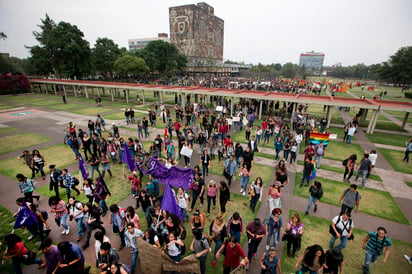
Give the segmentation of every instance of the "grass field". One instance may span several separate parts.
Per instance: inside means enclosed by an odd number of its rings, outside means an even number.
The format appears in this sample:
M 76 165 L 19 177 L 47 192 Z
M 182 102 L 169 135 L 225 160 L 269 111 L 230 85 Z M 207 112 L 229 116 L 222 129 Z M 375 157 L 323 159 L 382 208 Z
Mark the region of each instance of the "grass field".
M 357 154 L 359 160 L 362 157 L 364 153 L 364 149 L 358 144 L 351 143 L 353 144 L 349 145 L 346 145 L 348 144 L 338 141 L 330 141 L 325 151 L 324 158 L 334 160 L 342 161 L 347 158 L 352 154 Z
M 372 134 L 366 134 L 369 140 L 373 143 L 383 144 L 390 145 L 394 146 L 405 147 L 410 138 L 410 136 L 396 135 L 393 134 L 379 133 L 376 132 Z
M 112 109 L 103 107 L 98 107 L 100 108 L 94 107 L 90 107 L 86 108 L 82 108 L 70 111 L 78 114 L 85 115 L 94 116 L 98 114 L 103 114 L 103 113 L 112 111 Z
M 289 258 L 286 256 L 282 256 L 282 273 L 295 273 L 295 265 L 298 259 L 307 247 L 314 244 L 319 244 L 327 251 L 331 235 L 328 232 L 331 221 L 313 216 L 305 216 L 302 212 L 290 211 L 289 216 L 295 213 L 299 213 L 305 226 L 302 238 L 302 249 L 297 253 L 295 258 Z M 381 263 L 383 256 L 379 258 L 377 263 L 371 265 L 370 269 L 371 273 L 410 273 L 410 264 L 403 258 L 403 254 L 412 254 L 412 244 L 392 239 L 392 245 L 388 259 L 385 265 Z M 364 258 L 364 249 L 362 248 L 362 244 L 367 232 L 362 230 L 356 229 L 356 223 L 354 223 L 355 228 L 354 233 L 355 238 L 353 241 L 349 241 L 347 247 L 341 251 L 344 255 L 344 273 L 362 274 L 362 266 Z M 286 254 L 286 245 L 285 243 L 283 254 Z M 370 230 L 375 231 L 376 227 L 371 227 Z M 339 240 L 336 240 L 335 245 L 339 244 Z M 284 221 L 285 223 L 286 216 L 284 216 Z
M 22 133 L 3 137 L 0 137 L 0 154 L 4 154 L 9 152 L 18 150 L 40 144 L 45 143 L 51 140 L 51 139 L 45 136 L 39 134 L 28 132 L 24 132 L 26 133 Z
M 378 149 L 382 154 L 384 157 L 391 165 L 396 171 L 406 173 L 412 174 L 412 167 L 411 162 L 409 163 L 402 161 L 404 157 L 405 153 L 403 151 L 399 151 L 388 149 L 382 148 L 378 148 Z
M 3 127 L 5 128 L 0 128 L 0 135 L 9 133 L 14 132 L 18 129 L 11 127 Z
M 363 213 L 401 223 L 406 224 L 410 224 L 390 194 L 387 192 L 369 188 L 362 189 L 358 187 L 358 190 L 362 197 L 360 203 L 359 211 Z M 341 182 L 320 177 L 316 177 L 316 180 L 321 181 L 324 194 L 320 201 L 322 202 L 340 207 L 339 203 L 338 203 L 343 191 L 350 186 Z M 306 198 L 308 197 L 308 191 L 309 187 L 299 187 L 301 179 L 301 174 L 297 173 L 295 179 L 295 183 L 293 191 L 294 195 Z M 384 207 L 380 206 L 385 203 Z
M 56 145 L 41 149 L 40 152 L 45 159 L 46 160 L 46 164 L 44 169 L 47 174 L 48 171 L 48 164 L 56 164 L 58 168 L 63 168 L 69 166 L 75 162 L 73 153 L 69 147 L 63 144 L 58 144 L 60 145 Z M 31 171 L 26 165 L 21 163 L 14 157 L 6 159 L 0 161 L 0 173 L 4 175 L 9 177 L 14 180 L 17 173 L 21 173 L 30 179 L 31 175 Z

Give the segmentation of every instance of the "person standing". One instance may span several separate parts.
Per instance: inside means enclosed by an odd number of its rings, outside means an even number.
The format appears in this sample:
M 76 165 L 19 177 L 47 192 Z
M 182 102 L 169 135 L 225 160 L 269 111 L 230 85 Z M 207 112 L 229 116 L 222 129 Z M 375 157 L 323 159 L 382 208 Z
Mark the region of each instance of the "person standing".
M 309 186 L 310 178 L 312 174 L 314 167 L 313 163 L 312 162 L 312 156 L 308 156 L 305 160 L 304 164 L 304 168 L 302 174 L 302 178 L 300 183 L 300 187 L 302 187 L 305 180 L 306 180 L 306 182 L 305 186 Z
M 250 267 L 250 263 L 252 259 L 253 256 L 256 256 L 256 254 L 258 247 L 261 242 L 263 237 L 265 237 L 267 233 L 266 228 L 261 222 L 260 218 L 255 218 L 254 221 L 249 222 L 247 226 L 246 227 L 246 231 L 248 238 L 248 256 L 247 256 L 249 261 L 246 266 L 247 271 Z
M 329 248 L 333 250 L 336 239 L 340 239 L 340 244 L 335 248 L 341 249 L 345 248 L 349 239 L 351 239 L 354 227 L 353 222 L 349 213 L 343 213 L 342 215 L 336 216 L 333 218 L 331 226 L 332 226 L 333 232 L 332 236 L 330 240 L 329 247 Z
M 348 131 L 347 136 L 347 144 L 350 145 L 353 137 L 356 131 L 356 126 L 353 124 L 352 124 Z
M 227 180 L 228 180 L 228 184 L 229 186 L 231 185 L 232 177 L 234 176 L 237 169 L 237 164 L 235 160 L 234 159 L 234 155 L 230 155 L 229 159 L 226 160 L 224 166 L 224 175 Z
M 351 184 L 350 187 L 343 191 L 343 193 L 339 201 L 339 204 L 343 203 L 342 204 L 340 215 L 341 215 L 346 212 L 346 213 L 351 214 L 352 211 L 355 206 L 355 212 L 358 212 L 359 208 L 359 205 L 361 197 L 360 193 L 357 190 L 357 185 L 355 184 Z
M 363 159 L 357 164 L 358 172 L 355 178 L 355 181 L 358 181 L 359 176 L 362 175 L 362 185 L 363 189 L 365 187 L 366 179 L 368 171 L 371 167 L 372 163 L 371 162 L 368 158 L 369 158 L 369 154 L 364 154 L 364 155 Z
M 369 270 L 370 264 L 374 262 L 385 252 L 384 259 L 383 257 L 382 263 L 385 264 L 387 260 L 390 250 L 392 243 L 390 238 L 386 236 L 387 232 L 384 227 L 378 227 L 376 232 L 369 231 L 363 242 L 363 249 L 365 249 L 365 259 L 362 267 L 364 274 L 369 274 Z
M 125 232 L 125 237 L 124 235 L 126 246 L 131 248 L 130 253 L 132 253 L 132 259 L 131 272 L 129 273 L 135 273 L 135 271 L 138 255 L 138 249 L 137 238 L 143 238 L 144 236 L 143 232 L 139 229 L 135 227 L 134 223 L 131 222 L 127 224 L 127 228 Z
M 406 144 L 405 157 L 404 155 L 403 161 L 406 161 L 408 164 L 409 160 L 409 155 L 411 151 L 412 153 L 412 139 L 410 139 Z
M 283 226 L 282 217 L 281 215 L 282 211 L 280 208 L 276 208 L 272 210 L 272 211 L 267 217 L 265 221 L 266 228 L 268 233 L 267 237 L 266 250 L 269 250 L 270 244 L 270 242 L 273 236 L 273 247 L 277 248 L 276 247 L 278 242 L 279 242 L 281 233 L 283 232 Z
M 222 246 L 219 250 L 216 255 L 216 259 L 218 259 L 221 252 L 222 253 L 223 253 L 225 257 L 223 261 L 223 274 L 229 274 L 232 270 L 236 268 L 240 265 L 244 265 L 249 263 L 249 261 L 247 257 L 239 243 L 238 244 L 237 239 L 235 236 L 231 236 Z M 240 258 L 241 256 L 242 260 L 241 262 Z
M 308 215 L 311 207 L 312 203 L 314 203 L 314 213 L 315 211 L 316 213 L 319 202 L 323 195 L 323 191 L 322 187 L 321 182 L 317 181 L 314 181 L 313 185 L 309 188 L 309 201 L 306 210 L 305 215 Z
M 282 274 L 281 265 L 280 261 L 277 255 L 276 254 L 276 247 L 272 246 L 268 249 L 268 252 L 263 253 L 260 260 L 261 272 L 261 274 L 268 274 L 266 273 L 273 274 Z

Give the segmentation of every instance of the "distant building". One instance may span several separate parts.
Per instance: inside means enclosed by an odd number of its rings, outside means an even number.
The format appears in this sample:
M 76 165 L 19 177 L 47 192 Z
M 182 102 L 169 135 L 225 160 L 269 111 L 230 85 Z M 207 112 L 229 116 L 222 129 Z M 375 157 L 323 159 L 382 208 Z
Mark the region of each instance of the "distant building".
M 319 53 L 312 51 L 310 52 L 308 52 L 300 54 L 299 65 L 300 66 L 305 66 L 308 70 L 312 70 L 313 69 L 318 70 L 322 69 L 325 55 L 324 53 Z
M 224 21 L 214 15 L 214 8 L 203 2 L 202 3 L 172 7 L 169 8 L 170 42 L 178 48 L 179 52 L 187 56 L 188 60 L 188 67 L 205 67 L 218 66 L 222 64 L 223 58 L 224 28 Z
M 162 40 L 166 42 L 170 42 L 170 40 L 167 33 L 160 33 L 159 32 L 158 37 L 150 38 L 132 39 L 130 39 L 128 40 L 129 50 L 132 51 L 143 49 L 145 47 L 146 47 L 149 42 L 158 40 Z

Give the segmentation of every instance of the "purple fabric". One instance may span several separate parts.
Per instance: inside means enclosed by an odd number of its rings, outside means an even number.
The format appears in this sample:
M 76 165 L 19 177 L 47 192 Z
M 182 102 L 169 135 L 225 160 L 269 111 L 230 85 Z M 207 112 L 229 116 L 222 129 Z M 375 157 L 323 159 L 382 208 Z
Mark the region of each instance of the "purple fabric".
M 30 228 L 36 224 L 38 220 L 36 215 L 27 207 L 26 201 L 23 200 L 23 203 L 18 214 L 15 224 L 13 228 L 15 229 L 23 227 L 27 227 Z
M 193 181 L 193 169 L 185 169 L 173 166 L 169 169 L 164 166 L 165 165 L 160 164 L 158 160 L 152 157 L 148 165 L 149 169 L 145 170 L 141 165 L 139 168 L 144 174 L 149 175 L 153 173 L 155 177 L 159 182 L 167 185 L 169 184 L 173 187 L 181 187 L 186 190 L 190 189 L 191 182 Z
M 135 168 L 135 164 L 133 159 L 131 155 L 127 145 L 126 146 L 125 144 L 124 149 L 122 156 L 122 161 L 123 163 L 127 163 L 128 167 L 131 172 L 133 172 Z
M 89 174 L 86 164 L 82 158 L 82 157 L 79 153 L 79 170 L 81 171 L 82 175 L 82 177 L 84 180 L 88 178 Z
M 94 201 L 98 203 L 108 195 L 110 194 L 110 192 L 105 182 L 101 176 L 99 176 L 95 191 L 94 197 Z
M 184 218 L 180 208 L 177 203 L 174 195 L 170 186 L 170 184 L 166 184 L 166 185 L 162 201 L 162 205 L 161 208 L 169 213 L 176 215 L 180 220 L 183 220 Z

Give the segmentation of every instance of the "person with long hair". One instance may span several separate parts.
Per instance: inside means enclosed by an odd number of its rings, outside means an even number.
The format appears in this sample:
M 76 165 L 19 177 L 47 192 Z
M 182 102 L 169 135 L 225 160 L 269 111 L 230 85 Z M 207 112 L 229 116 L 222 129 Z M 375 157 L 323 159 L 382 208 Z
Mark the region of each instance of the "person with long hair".
M 32 160 L 31 167 L 32 169 L 36 169 L 36 172 L 40 172 L 43 180 L 45 180 L 45 176 L 44 167 L 46 164 L 46 162 L 44 158 L 40 153 L 39 150 L 36 149 L 32 151 Z
M 206 192 L 207 194 L 207 216 L 211 215 L 210 214 L 210 207 L 213 202 L 213 208 L 215 208 L 216 204 L 216 198 L 218 194 L 218 189 L 214 180 L 211 180 L 208 185 L 207 188 Z
M 269 250 L 270 244 L 272 238 L 273 236 L 273 246 L 276 248 L 278 241 L 279 243 L 281 233 L 283 232 L 283 225 L 282 218 L 281 213 L 282 215 L 282 211 L 280 208 L 276 208 L 272 210 L 272 211 L 267 217 L 265 221 L 265 225 L 267 226 L 267 230 L 268 234 L 267 237 L 266 250 Z
M 213 267 L 216 266 L 217 261 L 215 257 L 218 251 L 222 245 L 224 240 L 227 235 L 227 228 L 225 224 L 224 223 L 223 217 L 219 216 L 218 215 L 211 223 L 209 229 L 209 240 L 211 243 L 212 239 L 215 243 L 214 255 L 213 259 L 214 258 L 212 263 Z
M 250 179 L 251 173 L 251 167 L 249 164 L 245 163 L 243 163 L 242 167 L 239 173 L 241 177 L 240 184 L 240 190 L 241 194 L 243 191 L 243 196 L 245 196 L 247 191 L 247 187 Z
M 265 237 L 267 233 L 265 225 L 263 224 L 259 218 L 255 218 L 254 220 L 249 222 L 246 227 L 246 232 L 248 239 L 248 254 L 247 256 L 249 261 L 252 261 L 252 258 L 257 255 L 256 254 L 258 247 L 262 241 L 263 237 Z M 248 263 L 246 267 L 247 271 L 249 269 L 250 265 L 250 263 Z
M 300 249 L 301 236 L 303 235 L 304 231 L 304 225 L 301 221 L 300 214 L 296 213 L 292 215 L 292 216 L 289 220 L 286 227 L 287 239 L 287 256 L 290 257 L 295 257 L 296 252 Z M 293 247 L 292 251 L 291 252 L 292 245 Z
M 89 247 L 89 243 L 91 236 L 92 231 L 96 229 L 99 228 L 104 235 L 106 232 L 105 228 L 102 226 L 100 209 L 91 203 L 90 202 L 86 204 L 85 204 L 83 208 L 83 212 L 85 213 L 86 224 L 87 232 L 87 237 L 85 242 L 82 248 L 85 249 Z
M 225 216 L 226 212 L 226 204 L 230 199 L 230 192 L 226 183 L 227 182 L 221 181 L 219 185 L 220 192 L 219 197 L 219 199 L 221 211 L 219 215 L 223 217 Z
M 271 211 L 275 208 L 281 208 L 281 199 L 282 193 L 281 184 L 279 181 L 275 181 L 269 188 L 266 202 L 269 206 L 269 212 L 273 212 Z
M 308 215 L 311 207 L 312 203 L 314 204 L 314 213 L 315 211 L 316 213 L 319 202 L 323 195 L 323 191 L 321 182 L 317 181 L 314 181 L 313 185 L 309 188 L 309 199 L 305 214 L 306 215 Z
M 316 244 L 311 246 L 307 247 L 303 255 L 300 257 L 295 266 L 295 269 L 300 271 L 300 273 L 304 273 L 308 272 L 311 274 L 316 274 L 321 272 L 324 267 L 328 267 L 326 265 L 326 257 L 323 249 L 320 245 Z
M 126 223 L 133 223 L 135 228 L 141 229 L 140 222 L 138 214 L 136 214 L 135 210 L 132 206 L 128 206 L 126 209 Z
M 351 154 L 353 155 L 350 155 L 345 166 L 345 170 L 343 178 L 343 182 L 345 182 L 350 183 L 350 179 L 353 175 L 356 164 L 357 159 L 357 155 L 355 154 Z M 348 173 L 350 175 L 347 177 Z
M 11 233 L 4 236 L 3 242 L 7 247 L 7 252 L 4 253 L 1 260 L 12 259 L 14 270 L 16 274 L 24 274 L 21 267 L 21 263 L 27 265 L 34 264 L 38 264 L 39 266 L 44 264 L 44 260 L 35 258 L 36 254 L 25 247 L 21 237 L 16 234 Z
M 257 177 L 253 183 L 251 185 L 249 189 L 250 199 L 250 209 L 254 212 L 257 202 L 262 200 L 263 184 L 262 178 L 261 177 Z
M 40 196 L 33 196 L 34 187 L 30 179 L 26 178 L 23 174 L 17 174 L 16 177 L 17 178 L 20 192 L 24 194 L 24 199 L 25 197 L 26 202 L 33 203 L 33 197 L 37 199 L 38 201 L 40 198 Z
M 224 255 L 225 257 L 223 261 L 223 274 L 229 274 L 232 270 L 236 268 L 240 265 L 244 265 L 249 263 L 249 261 L 247 257 L 242 248 L 238 242 L 236 236 L 231 236 L 221 247 L 216 254 L 215 258 L 218 259 L 221 253 L 225 253 Z M 225 250 L 225 252 L 222 251 Z M 242 260 L 239 259 L 242 258 Z

